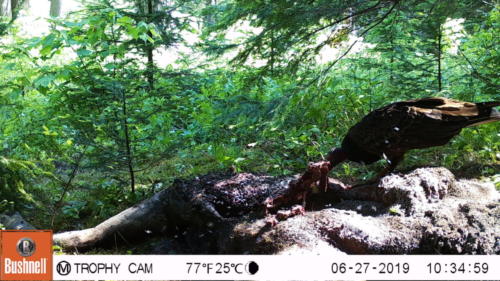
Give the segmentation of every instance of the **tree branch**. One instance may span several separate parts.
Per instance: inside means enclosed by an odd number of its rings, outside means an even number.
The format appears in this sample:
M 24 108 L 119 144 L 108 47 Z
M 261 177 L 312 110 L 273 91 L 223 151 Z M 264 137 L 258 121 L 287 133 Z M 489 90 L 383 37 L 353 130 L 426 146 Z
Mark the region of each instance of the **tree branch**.
M 358 39 L 353 42 L 343 54 L 334 61 L 330 63 L 326 69 L 324 70 L 311 81 L 308 83 L 306 87 L 310 86 L 317 81 L 320 77 L 324 75 L 332 69 L 335 64 L 347 55 L 354 46 L 359 40 L 360 39 Z M 359 37 L 363 37 L 362 36 L 385 20 L 391 12 L 392 12 L 399 2 L 399 0 L 398 0 L 396 1 L 395 1 L 392 7 L 378 20 L 372 25 L 370 26 L 359 35 Z

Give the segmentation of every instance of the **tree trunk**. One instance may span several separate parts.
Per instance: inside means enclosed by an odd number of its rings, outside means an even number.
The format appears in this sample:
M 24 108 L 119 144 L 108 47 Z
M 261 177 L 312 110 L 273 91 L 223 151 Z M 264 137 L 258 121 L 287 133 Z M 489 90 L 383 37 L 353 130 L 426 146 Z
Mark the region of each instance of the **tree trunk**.
M 53 228 L 55 219 L 63 204 L 63 201 L 66 195 L 72 186 L 72 182 L 76 176 L 77 174 L 84 156 L 86 148 L 78 155 L 76 159 L 72 170 L 68 177 L 67 181 L 66 181 L 59 199 L 54 203 L 54 208 L 52 212 L 51 224 L 51 228 Z
M 9 17 L 10 15 L 10 1 L 8 0 L 0 0 L 0 16 L 3 17 Z
M 126 157 L 126 163 L 128 170 L 130 181 L 131 192 L 135 194 L 135 173 L 133 167 L 133 156 L 131 144 L 131 139 L 129 130 L 128 117 L 127 102 L 126 89 L 122 88 L 119 89 L 115 87 L 112 93 L 116 96 L 120 95 L 122 106 L 122 114 L 121 118 L 122 128 L 124 136 L 124 141 Z M 116 41 L 114 30 L 112 25 L 111 31 L 114 43 L 116 47 L 117 39 Z M 116 67 L 113 70 L 113 77 L 116 81 L 117 78 Z M 113 61 L 116 63 L 117 58 L 115 53 L 113 56 Z M 115 91 L 120 91 L 119 93 Z
M 15 20 L 17 17 L 21 8 L 27 6 L 29 1 L 27 0 L 0 0 L 0 17 L 5 17 L 10 18 L 11 21 Z
M 271 31 L 272 35 L 271 36 L 271 55 L 270 62 L 271 72 L 271 76 L 274 76 L 274 72 L 275 58 L 275 33 L 273 28 Z
M 147 65 L 147 70 L 146 74 L 148 83 L 149 85 L 150 91 L 154 89 L 154 59 L 153 54 L 154 48 L 153 43 L 149 42 L 146 42 Z M 147 5 L 147 13 L 149 17 L 148 22 L 152 22 L 153 8 L 153 0 L 148 0 Z M 152 33 L 148 30 L 148 36 L 152 38 Z
M 440 25 L 438 29 L 437 48 L 437 68 L 438 91 L 441 92 L 442 90 L 442 60 L 442 32 L 441 27 Z
M 395 50 L 394 37 L 392 34 L 390 37 L 390 45 L 391 49 L 390 56 L 390 74 L 389 78 L 391 89 L 394 85 L 394 68 L 395 54 Z
M 211 26 L 215 24 L 215 17 L 211 14 L 206 14 L 204 17 L 204 24 L 207 26 Z M 212 6 L 213 5 L 217 5 L 217 1 L 215 0 L 205 0 L 205 6 L 208 7 Z
M 128 119 L 127 103 L 125 90 L 121 89 L 122 96 L 122 100 L 123 130 L 125 138 L 125 142 L 126 154 L 128 170 L 130 178 L 130 182 L 131 192 L 135 194 L 135 173 L 133 167 L 133 158 L 131 146 L 131 141 L 129 132 Z
M 170 201 L 166 200 L 168 193 L 168 189 L 156 194 L 151 198 L 137 205 L 127 209 L 92 228 L 61 233 L 54 235 L 54 242 L 69 250 L 85 250 L 100 245 L 107 245 L 126 244 L 135 240 L 143 238 L 149 233 L 154 234 L 159 234 L 166 223 L 166 215 L 163 211 L 163 204 Z
M 14 18 L 15 15 L 17 15 L 17 9 L 20 7 L 18 7 L 20 3 L 19 2 L 21 1 L 17 0 L 11 0 L 11 14 Z
M 50 16 L 53 17 L 59 17 L 61 12 L 61 0 L 51 0 L 50 9 Z

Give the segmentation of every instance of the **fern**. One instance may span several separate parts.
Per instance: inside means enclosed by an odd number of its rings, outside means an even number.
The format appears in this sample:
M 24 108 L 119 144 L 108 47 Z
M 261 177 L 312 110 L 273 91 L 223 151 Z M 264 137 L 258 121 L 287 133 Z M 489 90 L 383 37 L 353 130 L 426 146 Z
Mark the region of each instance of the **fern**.
M 10 159 L 4 157 L 0 157 L 0 198 L 4 198 L 0 203 L 0 212 L 12 210 L 16 204 L 32 200 L 31 196 L 25 191 L 25 185 L 28 179 L 29 178 L 34 176 L 34 170 L 36 170 L 35 164 L 29 161 Z

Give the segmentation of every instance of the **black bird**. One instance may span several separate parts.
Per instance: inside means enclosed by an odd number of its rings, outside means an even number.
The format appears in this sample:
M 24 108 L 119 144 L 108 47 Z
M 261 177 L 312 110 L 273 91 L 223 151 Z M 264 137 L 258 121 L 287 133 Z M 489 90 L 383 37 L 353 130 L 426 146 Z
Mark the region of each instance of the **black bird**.
M 306 197 L 312 185 L 319 180 L 319 187 L 326 191 L 328 184 L 328 173 L 333 167 L 346 160 L 369 164 L 384 158 L 388 159 L 389 165 L 376 177 L 379 178 L 391 172 L 403 159 L 405 153 L 409 150 L 445 145 L 464 128 L 500 120 L 500 112 L 493 107 L 500 106 L 500 101 L 476 103 L 465 102 L 439 97 L 431 97 L 420 99 L 397 102 L 375 110 L 366 115 L 362 120 L 350 128 L 343 140 L 341 147 L 332 149 L 328 154 L 325 161 L 310 163 L 305 173 L 297 179 L 291 182 L 286 192 L 276 197 L 269 197 L 264 201 L 266 213 L 271 212 L 281 206 L 301 201 L 305 208 Z M 274 224 L 277 222 L 270 219 L 269 224 Z
M 366 115 L 361 121 L 350 128 L 342 143 L 341 147 L 331 150 L 326 159 L 329 163 L 328 170 L 346 160 L 369 164 L 384 158 L 388 159 L 389 165 L 377 176 L 379 178 L 391 172 L 403 159 L 405 153 L 409 150 L 445 145 L 465 127 L 468 127 L 500 120 L 500 112 L 493 107 L 500 106 L 500 101 L 473 103 L 438 97 L 430 97 L 421 99 L 397 102 L 375 110 Z M 323 174 L 319 186 L 325 185 L 327 175 Z

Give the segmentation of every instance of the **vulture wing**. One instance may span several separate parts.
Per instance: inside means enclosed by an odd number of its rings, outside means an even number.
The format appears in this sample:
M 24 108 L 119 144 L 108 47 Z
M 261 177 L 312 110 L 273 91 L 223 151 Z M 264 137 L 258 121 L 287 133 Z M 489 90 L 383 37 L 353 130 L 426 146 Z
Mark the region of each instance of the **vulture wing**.
M 492 107 L 499 106 L 500 102 L 472 103 L 436 97 L 394 103 L 373 111 L 367 115 L 358 123 L 350 129 L 342 144 L 342 148 L 346 150 L 350 160 L 355 161 L 369 163 L 379 160 L 384 154 L 389 158 L 399 156 L 411 149 L 444 145 L 453 137 L 461 132 L 461 128 L 500 120 L 500 113 Z

